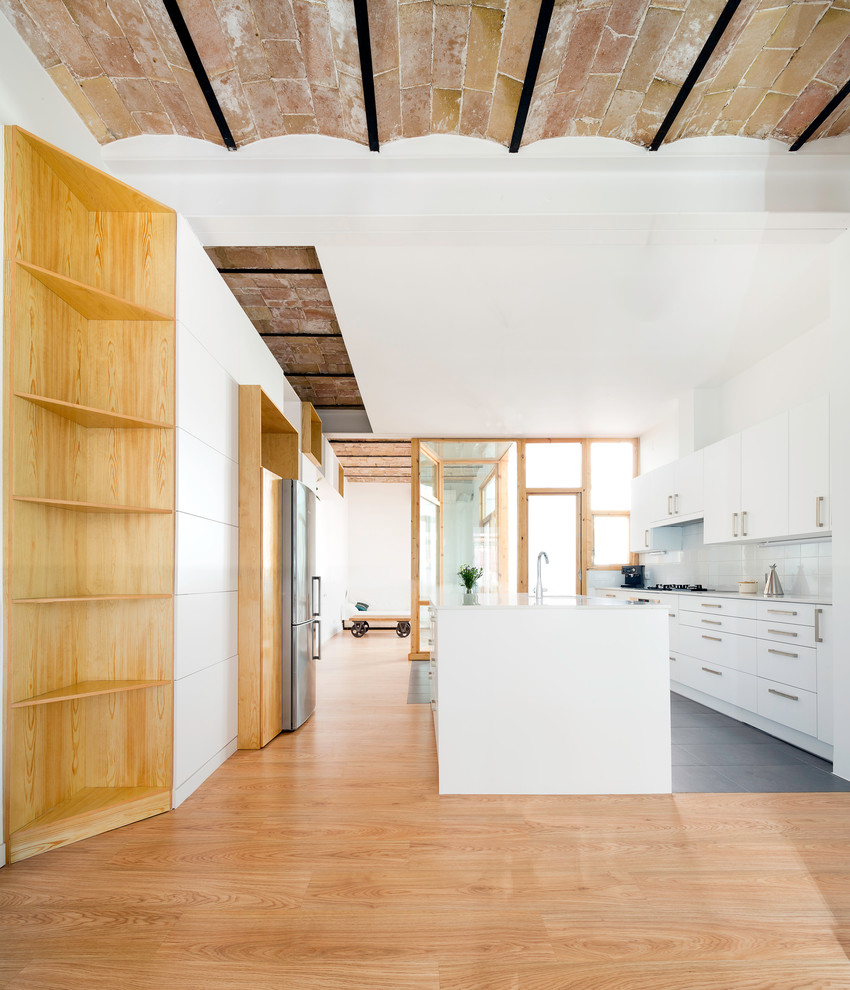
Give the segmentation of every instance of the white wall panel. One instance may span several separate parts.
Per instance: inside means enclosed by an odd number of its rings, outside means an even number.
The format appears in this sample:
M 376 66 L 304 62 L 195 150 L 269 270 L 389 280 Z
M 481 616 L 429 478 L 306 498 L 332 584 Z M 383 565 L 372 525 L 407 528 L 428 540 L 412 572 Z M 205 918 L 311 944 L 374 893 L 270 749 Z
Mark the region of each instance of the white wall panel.
M 178 511 L 233 525 L 238 525 L 238 463 L 180 428 L 176 432 L 178 464 L 176 506 Z
M 375 609 L 409 610 L 411 590 L 410 577 L 410 503 L 410 484 L 358 484 L 346 485 L 346 500 L 348 504 L 348 591 L 351 598 L 369 603 Z
M 175 734 L 174 767 L 174 786 L 179 787 L 215 754 L 235 738 L 237 731 L 236 705 L 230 702 L 237 697 L 237 659 L 235 656 L 177 681 L 174 689 L 175 723 L 181 730 Z
M 238 458 L 238 386 L 234 379 L 191 332 L 184 325 L 177 323 L 177 345 L 176 414 L 177 426 L 234 460 Z
M 237 590 L 237 570 L 238 528 L 184 513 L 176 513 L 176 594 L 183 595 Z
M 237 624 L 238 616 L 236 592 L 213 592 L 215 593 L 177 595 L 175 601 L 175 678 L 183 678 L 236 655 L 237 651 Z

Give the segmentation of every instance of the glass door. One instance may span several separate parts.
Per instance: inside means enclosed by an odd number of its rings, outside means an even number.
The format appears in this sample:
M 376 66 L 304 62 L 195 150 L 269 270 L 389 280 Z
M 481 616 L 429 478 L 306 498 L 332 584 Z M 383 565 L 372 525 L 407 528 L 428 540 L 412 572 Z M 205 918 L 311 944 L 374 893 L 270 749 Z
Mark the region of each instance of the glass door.
M 537 581 L 537 560 L 540 552 L 546 552 L 549 562 L 543 561 L 542 570 L 544 588 L 547 595 L 581 595 L 581 493 L 528 493 L 528 571 L 529 593 L 534 594 Z

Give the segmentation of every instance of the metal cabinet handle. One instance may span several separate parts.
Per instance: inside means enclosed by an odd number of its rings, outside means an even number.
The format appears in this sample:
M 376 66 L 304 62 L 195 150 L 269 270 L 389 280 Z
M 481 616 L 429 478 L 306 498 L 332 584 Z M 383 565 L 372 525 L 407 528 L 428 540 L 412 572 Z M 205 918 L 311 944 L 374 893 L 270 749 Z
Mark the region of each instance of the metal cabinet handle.
M 718 625 L 722 625 L 722 620 L 712 620 L 702 619 L 700 623 Z
M 701 607 L 719 608 L 723 608 L 721 604 L 706 603 L 701 603 Z
M 733 520 L 732 529 L 732 533 L 733 537 L 738 538 L 738 513 L 736 512 L 732 514 Z
M 798 633 L 789 631 L 772 629 L 767 629 L 768 633 L 796 638 L 798 637 Z
M 769 609 L 766 611 L 770 614 L 774 614 L 795 616 L 799 613 L 795 612 L 797 611 L 785 610 Z
M 679 514 L 679 504 L 678 506 L 679 499 L 679 495 L 675 493 L 673 497 L 674 501 L 674 514 Z
M 648 534 L 649 530 L 647 528 L 645 531 L 645 547 L 648 548 L 649 546 Z
M 703 666 L 701 669 L 706 672 L 719 676 L 722 676 L 722 672 L 711 669 Z
M 722 642 L 722 638 L 713 636 L 702 635 L 703 639 L 715 641 Z
M 814 638 L 816 643 L 821 643 L 825 640 L 821 637 L 820 622 L 820 617 L 823 612 L 822 608 L 816 608 L 814 611 L 815 619 Z
M 614 594 L 606 593 L 605 597 L 616 598 L 616 595 Z
M 312 616 L 319 616 L 321 612 L 321 576 L 313 576 L 311 584 L 312 596 Z
M 772 649 L 768 649 L 767 653 L 771 654 L 793 658 L 798 658 L 799 654 L 789 652 Z
M 676 617 L 676 613 L 674 612 L 668 612 L 669 617 Z
M 747 517 L 748 513 L 746 511 L 742 511 L 741 516 L 741 536 L 748 536 L 746 528 L 747 522 Z
M 670 656 L 669 659 L 671 661 L 676 662 L 677 658 L 675 657 Z
M 769 687 L 768 692 L 790 700 L 799 701 L 799 697 L 791 695 L 781 691 Z
M 673 498 L 672 494 L 667 496 L 668 506 L 668 515 L 673 515 L 672 502 Z
M 824 501 L 824 496 L 816 497 L 816 510 L 815 514 L 816 518 L 816 527 L 821 529 L 824 525 L 821 516 L 821 507 Z
M 313 640 L 312 647 L 312 659 L 319 661 L 321 660 L 321 622 L 317 620 L 312 623 L 312 636 Z

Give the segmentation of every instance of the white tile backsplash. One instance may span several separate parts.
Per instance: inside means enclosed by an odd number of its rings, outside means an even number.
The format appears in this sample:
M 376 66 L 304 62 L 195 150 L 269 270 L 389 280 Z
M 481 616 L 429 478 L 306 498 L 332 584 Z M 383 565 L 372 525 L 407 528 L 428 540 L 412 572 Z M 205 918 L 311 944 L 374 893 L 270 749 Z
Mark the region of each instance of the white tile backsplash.
M 777 563 L 777 573 L 784 590 L 787 594 L 832 596 L 832 570 L 831 541 L 783 546 L 761 546 L 757 544 L 703 544 L 703 525 L 700 520 L 683 526 L 683 549 L 663 556 L 641 555 L 641 562 L 645 565 L 646 584 L 700 584 L 716 590 L 737 591 L 737 582 L 747 578 L 757 578 L 761 592 L 770 564 Z

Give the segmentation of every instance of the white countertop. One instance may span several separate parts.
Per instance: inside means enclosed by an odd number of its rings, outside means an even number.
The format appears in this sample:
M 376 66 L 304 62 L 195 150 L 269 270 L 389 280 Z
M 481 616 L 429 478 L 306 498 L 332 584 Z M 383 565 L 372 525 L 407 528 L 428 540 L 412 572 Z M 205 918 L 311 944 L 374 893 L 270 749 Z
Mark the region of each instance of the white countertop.
M 456 610 L 473 608 L 494 609 L 557 609 L 573 611 L 577 609 L 634 609 L 634 605 L 626 601 L 584 596 L 554 596 L 544 595 L 542 603 L 536 602 L 534 595 L 514 593 L 497 593 L 493 594 L 479 593 L 477 605 L 465 605 L 462 601 L 462 590 L 446 589 L 435 599 L 431 599 L 431 606 L 439 610 L 449 609 Z M 639 606 L 643 608 L 664 608 L 665 606 L 651 604 Z
M 832 601 L 831 597 L 798 595 L 788 593 L 781 596 L 767 598 L 760 593 L 754 594 L 744 594 L 729 590 L 707 590 L 703 592 L 691 592 L 679 590 L 662 591 L 658 590 L 623 588 L 615 586 L 609 589 L 599 588 L 595 589 L 598 594 L 605 594 L 606 590 L 633 594 L 637 596 L 664 595 L 678 595 L 684 598 L 715 597 L 748 601 L 783 601 L 802 604 L 831 605 Z

